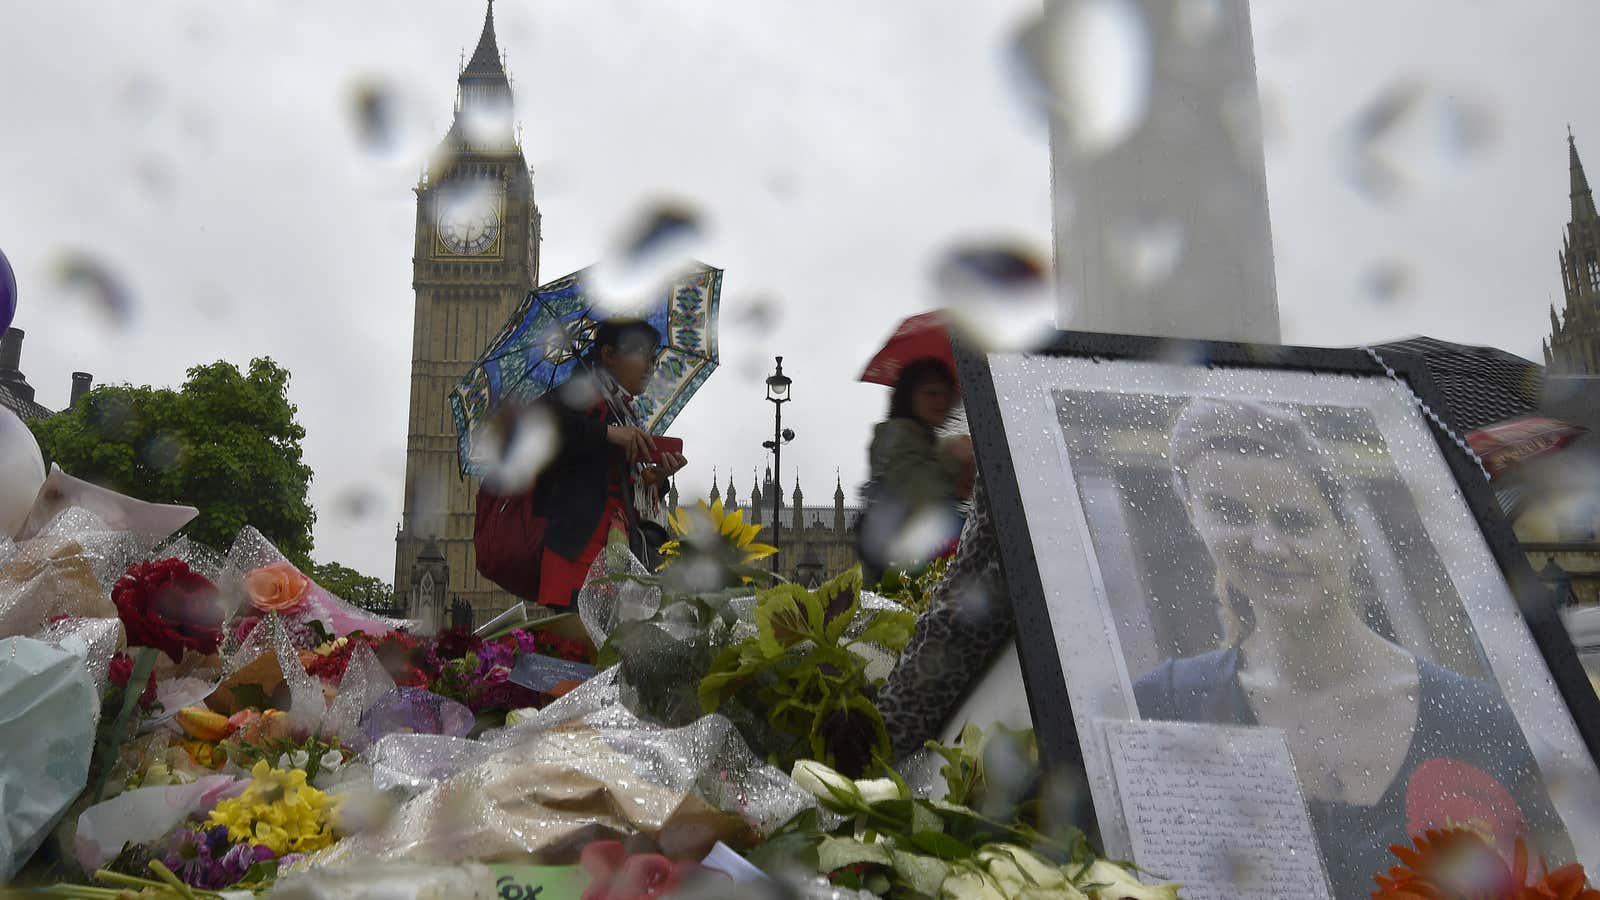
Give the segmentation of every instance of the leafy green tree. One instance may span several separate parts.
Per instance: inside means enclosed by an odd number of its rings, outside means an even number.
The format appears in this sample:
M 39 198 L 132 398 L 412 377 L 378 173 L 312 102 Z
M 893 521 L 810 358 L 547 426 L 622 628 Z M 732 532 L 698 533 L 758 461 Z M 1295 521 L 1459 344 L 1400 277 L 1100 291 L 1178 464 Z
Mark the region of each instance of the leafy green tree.
M 313 471 L 303 462 L 301 444 L 306 432 L 296 420 L 297 409 L 288 399 L 289 372 L 268 358 L 253 359 L 245 373 L 225 360 L 189 369 L 181 389 L 123 386 L 98 387 L 74 408 L 47 419 L 29 421 L 46 459 L 71 474 L 146 501 L 185 504 L 199 508 L 200 516 L 185 529 L 191 539 L 224 552 L 242 527 L 254 525 L 303 571 L 309 571 L 315 513 L 306 497 Z
M 355 570 L 334 562 L 315 565 L 310 574 L 314 581 L 330 592 L 354 605 L 371 610 L 390 606 L 394 598 L 390 585 L 378 578 L 364 575 Z

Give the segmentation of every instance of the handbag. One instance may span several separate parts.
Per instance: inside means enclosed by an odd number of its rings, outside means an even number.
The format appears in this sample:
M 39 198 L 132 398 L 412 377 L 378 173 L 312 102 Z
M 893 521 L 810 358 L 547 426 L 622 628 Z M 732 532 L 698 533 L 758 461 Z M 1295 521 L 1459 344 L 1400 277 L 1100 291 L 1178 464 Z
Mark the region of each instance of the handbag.
M 480 485 L 477 498 L 474 535 L 475 564 L 479 573 L 510 593 L 527 601 L 536 601 L 538 597 L 543 546 L 548 520 L 534 513 L 532 488 L 516 494 L 499 495 Z

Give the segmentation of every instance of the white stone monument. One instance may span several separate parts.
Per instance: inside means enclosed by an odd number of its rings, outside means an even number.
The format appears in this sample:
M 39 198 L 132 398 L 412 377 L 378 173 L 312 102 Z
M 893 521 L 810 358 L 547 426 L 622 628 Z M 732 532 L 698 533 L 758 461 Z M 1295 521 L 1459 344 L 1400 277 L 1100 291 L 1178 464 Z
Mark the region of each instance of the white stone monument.
M 1141 30 L 1113 67 L 1113 92 L 1148 87 L 1133 108 L 1143 116 L 1110 146 L 1088 146 L 1084 124 L 1056 119 L 1051 127 L 1055 265 L 1061 290 L 1060 325 L 1070 329 L 1172 337 L 1278 343 L 1280 335 L 1253 47 L 1248 0 L 1046 0 L 1044 53 L 1098 52 L 1083 41 L 1104 39 L 1094 27 L 1075 37 L 1071 16 L 1122 13 Z M 1027 727 L 1031 723 L 1016 646 L 1013 642 L 950 720 L 942 737 L 951 741 L 965 723 Z M 1057 72 L 1093 74 L 1089 66 L 1063 65 Z M 1058 85 L 1081 95 L 1095 90 L 1094 85 Z M 1096 101 L 1079 97 L 1071 106 L 1086 112 Z M 1101 123 L 1090 123 L 1096 139 L 1108 136 Z

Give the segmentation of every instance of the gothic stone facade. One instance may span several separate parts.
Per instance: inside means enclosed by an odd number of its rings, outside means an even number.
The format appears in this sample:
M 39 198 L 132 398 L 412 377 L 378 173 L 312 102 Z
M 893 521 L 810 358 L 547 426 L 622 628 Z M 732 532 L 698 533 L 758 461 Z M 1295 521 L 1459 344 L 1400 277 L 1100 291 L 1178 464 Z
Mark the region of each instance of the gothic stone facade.
M 1536 488 L 1526 509 L 1512 524 L 1530 562 L 1547 582 L 1579 604 L 1600 604 L 1600 473 L 1600 217 L 1570 129 L 1568 134 L 1570 219 L 1558 254 L 1565 302 L 1561 315 L 1550 309 L 1552 332 L 1543 350 L 1547 369 L 1541 413 L 1589 427 L 1590 433 L 1551 459 L 1534 460 L 1522 478 Z
M 757 541 L 778 546 L 777 562 L 779 575 L 810 588 L 854 566 L 859 560 L 855 540 L 855 529 L 862 512 L 861 508 L 846 505 L 842 484 L 836 484 L 832 506 L 805 506 L 803 493 L 797 483 L 789 503 L 780 502 L 779 514 L 782 525 L 774 542 L 772 495 L 782 490 L 774 482 L 769 469 L 761 486 L 752 485 L 747 502 L 740 504 L 731 477 L 725 495 L 714 485 L 708 502 L 722 501 L 726 507 L 740 509 L 748 523 L 763 525 Z M 675 492 L 671 503 L 676 508 L 677 500 Z
M 531 175 L 513 129 L 511 88 L 497 44 L 491 4 L 476 50 L 459 74 L 454 122 L 418 185 L 413 262 L 415 304 L 404 513 L 396 538 L 395 589 L 405 593 L 419 581 L 412 568 L 424 565 L 449 574 L 440 604 L 467 601 L 479 622 L 512 604 L 515 599 L 478 574 L 472 553 L 477 479 L 459 477 L 456 434 L 447 396 L 538 279 L 541 226 Z M 444 617 L 440 609 L 411 609 L 409 614 L 435 624 Z M 419 559 L 432 542 L 443 561 Z
M 1572 135 L 1569 130 L 1569 168 L 1571 216 L 1558 257 L 1560 265 L 1565 300 L 1564 312 L 1559 317 L 1554 307 L 1550 310 L 1552 333 L 1544 348 L 1545 363 L 1552 373 L 1600 375 L 1600 219 Z

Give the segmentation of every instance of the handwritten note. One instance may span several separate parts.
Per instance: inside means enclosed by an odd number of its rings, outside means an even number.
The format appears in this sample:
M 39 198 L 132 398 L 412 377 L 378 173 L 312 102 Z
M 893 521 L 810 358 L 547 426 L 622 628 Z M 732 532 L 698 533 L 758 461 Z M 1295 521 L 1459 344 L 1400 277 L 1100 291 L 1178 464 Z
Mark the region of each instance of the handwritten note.
M 1112 762 L 1137 864 L 1144 870 L 1182 885 L 1182 895 L 1189 900 L 1277 900 L 1288 897 L 1327 900 L 1331 895 L 1283 733 L 1269 728 L 1229 728 L 1165 722 L 1117 722 L 1107 725 Z

